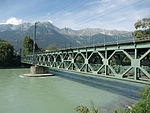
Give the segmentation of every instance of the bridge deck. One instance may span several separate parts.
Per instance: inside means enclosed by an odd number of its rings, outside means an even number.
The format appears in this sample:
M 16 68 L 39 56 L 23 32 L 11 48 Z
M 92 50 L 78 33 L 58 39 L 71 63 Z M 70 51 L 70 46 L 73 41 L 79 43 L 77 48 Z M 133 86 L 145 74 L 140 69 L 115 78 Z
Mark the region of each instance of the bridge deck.
M 111 44 L 112 43 L 106 44 L 104 44 L 92 46 L 88 46 L 76 47 L 64 48 L 57 50 L 60 51 L 66 51 L 70 50 L 83 49 L 97 48 L 109 47 L 110 45 L 110 47 L 115 46 L 123 46 L 123 45 L 127 46 L 131 45 L 129 46 L 134 48 L 134 46 L 138 44 L 139 45 L 145 43 L 143 44 L 147 44 L 149 45 L 150 41 L 150 40 L 142 40 L 140 41 L 131 42 L 117 43 L 119 44 L 115 43 Z M 55 51 L 51 51 L 53 50 L 45 52 L 46 53 L 53 52 L 57 52 Z M 144 47 L 142 48 L 147 47 L 149 47 L 146 45 L 145 46 L 143 45 Z

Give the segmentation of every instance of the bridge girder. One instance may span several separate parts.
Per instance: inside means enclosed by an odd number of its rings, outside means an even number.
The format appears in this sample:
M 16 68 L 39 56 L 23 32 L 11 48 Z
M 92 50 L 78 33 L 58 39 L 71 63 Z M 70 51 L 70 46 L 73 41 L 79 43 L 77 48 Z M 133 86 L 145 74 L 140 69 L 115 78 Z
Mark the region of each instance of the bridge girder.
M 140 81 L 150 81 L 150 41 L 143 41 L 145 42 L 131 43 L 115 45 L 97 46 L 92 47 L 76 48 L 66 49 L 45 53 L 39 53 L 35 55 L 36 59 L 35 58 L 36 65 L 48 67 L 60 69 L 58 68 L 86 73 L 92 73 L 99 76 L 111 77 L 116 78 L 133 80 Z M 33 55 L 25 55 L 27 56 L 22 56 L 22 63 L 33 64 Z M 94 57 L 98 58 L 99 62 L 97 63 L 90 63 L 90 59 L 94 60 Z M 112 61 L 114 63 L 113 66 L 110 62 L 112 59 L 120 63 L 116 65 L 116 63 Z M 146 58 L 147 64 L 144 64 Z M 77 58 L 82 61 L 78 62 Z M 142 51 L 142 55 L 138 54 Z M 79 56 L 83 58 L 78 58 Z M 102 61 L 100 64 L 100 59 Z

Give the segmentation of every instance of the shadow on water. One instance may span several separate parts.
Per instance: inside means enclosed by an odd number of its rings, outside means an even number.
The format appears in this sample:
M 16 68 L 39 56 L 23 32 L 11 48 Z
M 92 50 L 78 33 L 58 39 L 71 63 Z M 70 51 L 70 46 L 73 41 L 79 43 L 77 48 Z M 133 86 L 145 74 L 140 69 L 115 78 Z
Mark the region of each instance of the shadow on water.
M 123 82 L 108 80 L 101 78 L 96 78 L 88 76 L 84 76 L 79 74 L 64 72 L 56 71 L 58 72 L 51 72 L 57 76 L 67 79 L 80 83 L 96 88 L 110 92 L 116 94 L 127 97 L 128 98 L 135 99 L 133 100 L 138 100 L 139 98 L 138 94 L 141 90 L 142 86 L 136 86 L 135 84 L 133 85 L 129 84 L 129 82 Z M 143 86 L 144 88 L 144 85 Z
M 19 66 L 0 66 L 0 69 L 19 69 L 26 68 L 30 68 L 30 65 L 21 65 Z

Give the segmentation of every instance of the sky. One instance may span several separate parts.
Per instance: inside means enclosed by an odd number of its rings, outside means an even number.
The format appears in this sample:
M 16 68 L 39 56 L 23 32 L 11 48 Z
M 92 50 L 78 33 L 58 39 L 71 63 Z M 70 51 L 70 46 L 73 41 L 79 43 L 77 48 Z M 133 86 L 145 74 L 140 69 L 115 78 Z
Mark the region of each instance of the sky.
M 134 24 L 136 21 L 141 19 L 150 17 L 150 0 L 0 0 L 0 24 L 13 24 L 17 25 L 25 22 L 29 22 L 33 23 L 37 21 L 43 22 L 48 21 L 60 28 L 68 27 L 73 29 L 94 28 L 110 29 L 123 30 L 130 31 L 134 30 Z

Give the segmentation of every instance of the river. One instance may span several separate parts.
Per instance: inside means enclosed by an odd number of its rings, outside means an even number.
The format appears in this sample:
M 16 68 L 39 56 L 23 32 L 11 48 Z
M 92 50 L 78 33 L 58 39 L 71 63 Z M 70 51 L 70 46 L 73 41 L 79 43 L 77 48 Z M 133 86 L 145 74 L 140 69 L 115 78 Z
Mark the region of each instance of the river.
M 65 73 L 54 73 L 59 76 L 55 76 L 42 78 L 35 78 L 19 76 L 25 73 L 29 73 L 29 69 L 0 69 L 0 113 L 75 113 L 75 112 L 74 108 L 78 106 L 78 105 L 82 105 L 91 106 L 92 102 L 97 107 L 103 109 L 113 109 L 118 107 L 119 106 L 123 106 L 126 104 L 131 104 L 136 102 L 136 99 L 131 98 L 120 93 L 118 94 L 111 91 L 112 87 L 109 92 L 108 86 L 106 90 L 101 88 L 92 86 L 93 85 L 86 84 L 87 82 L 85 84 L 77 81 L 78 80 L 67 79 L 67 77 L 61 77 L 61 74 L 65 75 Z M 138 88 L 143 87 L 145 86 L 140 84 Z M 137 87 L 136 83 L 132 86 Z

